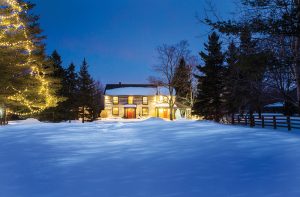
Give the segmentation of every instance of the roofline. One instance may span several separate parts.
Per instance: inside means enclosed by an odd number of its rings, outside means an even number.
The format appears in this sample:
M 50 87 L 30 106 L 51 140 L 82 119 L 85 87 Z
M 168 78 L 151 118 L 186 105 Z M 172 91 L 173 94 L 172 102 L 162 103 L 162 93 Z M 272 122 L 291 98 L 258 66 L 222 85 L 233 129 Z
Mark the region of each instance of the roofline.
M 106 94 L 106 90 L 109 90 L 119 88 L 134 87 L 143 87 L 147 88 L 147 87 L 151 88 L 150 87 L 154 88 L 155 87 L 159 87 L 159 85 L 151 84 L 125 84 L 120 83 L 116 84 L 106 84 L 104 92 L 104 94 Z

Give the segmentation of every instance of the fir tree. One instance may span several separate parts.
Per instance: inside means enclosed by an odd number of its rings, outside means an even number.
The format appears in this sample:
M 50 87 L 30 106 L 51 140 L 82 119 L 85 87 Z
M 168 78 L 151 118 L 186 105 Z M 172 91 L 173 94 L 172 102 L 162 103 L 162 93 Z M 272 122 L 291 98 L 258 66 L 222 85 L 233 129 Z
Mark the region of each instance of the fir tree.
M 223 68 L 224 55 L 221 51 L 221 42 L 219 41 L 219 37 L 215 31 L 208 38 L 208 44 L 204 44 L 206 52 L 200 52 L 200 56 L 204 62 L 204 66 L 199 66 L 197 67 L 201 74 L 202 75 L 195 75 L 198 79 L 197 94 L 195 103 L 194 108 L 194 112 L 199 115 L 204 116 L 205 119 L 209 119 L 219 121 L 222 116 L 223 111 L 221 109 L 223 101 L 222 94 L 223 90 L 223 86 L 224 66 Z
M 192 73 L 191 69 L 186 63 L 185 59 L 183 58 L 182 58 L 179 63 L 178 68 L 177 66 L 175 71 L 174 78 L 174 87 L 176 91 L 176 100 L 180 102 L 189 106 L 191 105 L 192 84 L 192 78 L 191 80 L 192 74 L 190 73 Z
M 251 114 L 256 111 L 260 114 L 262 110 L 263 86 L 263 80 L 267 63 L 266 60 L 267 55 L 263 52 L 261 52 L 255 41 L 252 40 L 251 33 L 246 27 L 242 32 L 240 36 L 240 43 L 238 59 L 237 67 L 238 67 L 240 71 L 239 86 L 239 96 L 243 102 L 241 107 L 246 110 Z
M 64 102 L 64 105 L 67 113 L 67 117 L 69 120 L 73 120 L 78 118 L 78 107 L 79 109 L 78 102 L 78 97 L 77 99 L 78 91 L 78 76 L 75 70 L 75 65 L 72 63 L 71 63 L 65 72 L 66 72 L 66 91 L 64 96 L 68 99 Z
M 237 67 L 238 57 L 238 49 L 235 45 L 234 42 L 231 42 L 226 53 L 225 62 L 226 60 L 227 66 L 226 73 L 224 77 L 224 98 L 225 100 L 224 107 L 227 114 L 233 114 L 239 111 L 239 107 L 240 107 L 242 102 L 240 98 L 241 98 L 241 92 L 239 92 L 240 73 L 240 69 Z
M 56 50 L 48 57 L 48 69 L 52 70 L 53 71 L 49 74 L 51 77 L 53 82 L 51 86 L 51 88 L 56 88 L 57 92 L 55 93 L 56 97 L 62 98 L 61 99 L 57 106 L 44 110 L 43 112 L 39 114 L 39 119 L 42 120 L 53 121 L 57 122 L 62 120 L 66 120 L 66 112 L 64 104 L 66 103 L 62 102 L 67 99 L 66 94 L 66 73 L 62 65 L 62 61 L 61 57 Z
M 38 17 L 32 14 L 31 10 L 34 6 L 21 0 L 18 1 L 7 1 L 0 5 L 0 15 L 5 17 L 0 20 L 0 29 L 5 31 L 0 31 L 0 53 L 1 57 L 0 64 L 1 68 L 0 81 L 1 85 L 0 90 L 0 105 L 5 108 L 9 107 L 11 111 L 17 114 L 29 115 L 29 114 L 40 111 L 48 107 L 55 106 L 59 99 L 53 95 L 57 89 L 51 88 L 52 80 L 48 73 L 49 71 L 45 69 L 46 61 L 45 51 L 43 41 L 44 38 L 41 34 L 41 30 L 37 21 Z
M 90 120 L 92 119 L 92 115 L 90 112 L 91 108 L 91 104 L 93 101 L 93 96 L 94 84 L 93 80 L 90 75 L 88 71 L 88 65 L 87 63 L 85 58 L 80 68 L 78 80 L 79 93 L 78 96 L 78 101 L 80 108 L 80 112 L 83 124 L 87 118 L 88 119 Z

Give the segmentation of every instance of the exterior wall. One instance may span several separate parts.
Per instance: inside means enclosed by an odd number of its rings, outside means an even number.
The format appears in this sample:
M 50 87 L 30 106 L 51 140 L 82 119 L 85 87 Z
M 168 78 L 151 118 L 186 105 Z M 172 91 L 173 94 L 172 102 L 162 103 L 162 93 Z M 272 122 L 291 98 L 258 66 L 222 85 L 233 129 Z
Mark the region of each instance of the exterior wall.
M 143 117 L 155 117 L 156 115 L 155 106 L 156 108 L 156 96 L 133 96 L 133 105 L 136 105 L 136 118 Z M 117 104 L 113 104 L 113 98 L 114 96 L 105 95 L 104 102 L 104 108 L 108 115 L 108 117 L 119 117 L 124 118 L 125 116 L 125 112 L 124 108 L 127 104 L 128 106 L 128 97 L 130 96 L 118 96 L 119 100 L 119 103 Z M 149 109 L 149 114 L 148 116 L 144 116 L 142 113 L 142 108 L 144 108 L 144 107 Z M 118 107 L 119 109 L 119 115 L 113 115 L 113 112 L 112 114 L 113 107 Z M 146 105 L 143 104 L 143 97 L 147 97 L 148 99 L 148 104 Z

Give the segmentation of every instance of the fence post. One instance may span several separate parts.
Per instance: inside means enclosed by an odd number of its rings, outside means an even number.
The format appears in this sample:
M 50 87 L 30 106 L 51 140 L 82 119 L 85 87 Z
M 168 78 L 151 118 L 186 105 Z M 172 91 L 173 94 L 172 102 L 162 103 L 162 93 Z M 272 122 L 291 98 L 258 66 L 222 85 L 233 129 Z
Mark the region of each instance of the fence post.
M 232 114 L 232 125 L 236 124 L 235 123 L 234 114 Z
M 255 125 L 254 120 L 255 122 L 254 117 L 251 113 L 250 118 L 250 127 L 254 127 Z
M 276 116 L 273 116 L 273 125 L 274 129 L 278 129 L 277 128 Z
M 291 123 L 290 116 L 285 117 L 287 118 L 288 130 L 291 131 Z
M 245 123 L 246 127 L 248 123 L 247 120 L 248 122 L 247 118 L 247 115 L 245 115 Z
M 265 128 L 265 124 L 264 117 L 262 114 L 262 128 Z
M 240 124 L 240 115 L 238 115 L 238 124 Z

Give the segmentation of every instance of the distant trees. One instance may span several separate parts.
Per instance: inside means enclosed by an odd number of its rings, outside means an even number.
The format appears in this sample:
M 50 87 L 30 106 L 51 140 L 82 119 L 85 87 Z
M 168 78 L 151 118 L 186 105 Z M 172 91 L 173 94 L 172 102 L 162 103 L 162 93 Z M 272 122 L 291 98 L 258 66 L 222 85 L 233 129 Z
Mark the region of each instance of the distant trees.
M 200 55 L 205 65 L 197 67 L 200 73 L 197 77 L 199 81 L 197 90 L 197 94 L 193 112 L 198 115 L 204 116 L 205 119 L 220 121 L 223 116 L 238 113 L 247 113 L 252 114 L 255 112 L 261 114 L 264 105 L 265 93 L 265 83 L 266 69 L 269 62 L 267 61 L 269 54 L 260 50 L 255 41 L 252 40 L 250 32 L 246 28 L 240 35 L 240 43 L 237 47 L 232 41 L 229 45 L 227 51 L 222 52 L 221 47 L 222 43 L 219 41 L 219 37 L 215 31 L 208 37 L 208 44 L 205 44 L 205 48 L 206 52 L 200 52 Z
M 181 68 L 179 68 L 179 63 L 185 63 L 180 61 L 189 58 L 190 51 L 188 49 L 188 45 L 187 41 L 182 41 L 177 44 L 173 45 L 162 44 L 164 45 L 157 47 L 157 54 L 158 64 L 154 66 L 154 70 L 160 75 L 156 77 L 151 77 L 150 80 L 152 83 L 156 83 L 165 87 L 169 90 L 169 96 L 168 100 L 170 112 L 170 120 L 173 120 L 174 113 L 175 99 L 175 88 L 180 89 L 180 94 L 184 94 L 185 88 L 179 86 L 178 79 L 179 76 L 178 69 L 183 69 L 187 72 L 185 65 L 181 65 Z M 187 84 L 190 82 L 184 80 L 188 80 L 188 76 L 184 76 L 184 79 L 181 81 Z
M 217 19 L 213 20 L 207 17 L 202 21 L 216 30 L 217 30 L 225 35 L 238 36 L 242 35 L 247 30 L 250 34 L 255 35 L 255 40 L 259 40 L 259 45 L 255 48 L 268 53 L 268 62 L 263 65 L 265 66 L 257 66 L 255 62 L 252 62 L 252 67 L 265 70 L 268 79 L 273 81 L 272 82 L 268 82 L 266 87 L 279 88 L 279 91 L 277 91 L 284 101 L 286 106 L 286 113 L 291 113 L 289 105 L 297 106 L 299 114 L 300 110 L 300 0 L 270 0 L 266 1 L 256 0 L 242 0 L 241 3 L 243 7 L 240 16 L 232 20 L 228 20 L 226 21 Z M 261 85 L 261 75 L 252 76 L 250 77 L 255 77 L 255 91 L 260 91 L 258 85 Z M 291 97 L 291 90 L 295 84 L 297 92 L 297 98 L 296 102 Z M 255 92 L 255 99 L 259 92 Z M 260 101 L 252 101 L 256 103 L 260 103 Z M 244 45 L 248 47 L 252 45 Z M 248 62 L 250 58 L 246 58 Z M 251 58 L 250 56 L 251 61 L 255 61 Z
M 62 102 L 58 103 L 58 106 L 48 109 L 44 111 L 40 114 L 38 116 L 40 120 L 45 120 L 59 122 L 57 121 L 62 121 L 73 120 L 81 118 L 82 122 L 95 120 L 99 117 L 100 111 L 102 106 L 101 99 L 103 93 L 103 89 L 100 82 L 95 81 L 90 75 L 88 71 L 88 65 L 86 59 L 84 59 L 82 64 L 78 73 L 75 71 L 75 66 L 72 62 L 66 69 L 63 68 L 61 59 L 59 54 L 55 50 L 49 58 L 51 60 L 53 69 L 54 69 L 53 76 L 59 86 L 58 96 L 64 98 Z

